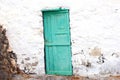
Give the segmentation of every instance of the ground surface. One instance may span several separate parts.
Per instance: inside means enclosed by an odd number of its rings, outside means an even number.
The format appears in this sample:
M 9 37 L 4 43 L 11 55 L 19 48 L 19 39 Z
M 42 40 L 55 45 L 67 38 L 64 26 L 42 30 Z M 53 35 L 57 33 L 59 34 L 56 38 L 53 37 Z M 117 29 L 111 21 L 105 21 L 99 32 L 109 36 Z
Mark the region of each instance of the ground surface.
M 35 75 L 31 75 L 31 77 L 27 78 L 26 76 L 26 78 L 20 75 L 17 75 L 13 77 L 13 80 L 120 80 L 120 76 L 116 76 L 106 77 L 101 77 L 93 78 L 78 76 L 59 76 L 47 75 L 39 76 Z

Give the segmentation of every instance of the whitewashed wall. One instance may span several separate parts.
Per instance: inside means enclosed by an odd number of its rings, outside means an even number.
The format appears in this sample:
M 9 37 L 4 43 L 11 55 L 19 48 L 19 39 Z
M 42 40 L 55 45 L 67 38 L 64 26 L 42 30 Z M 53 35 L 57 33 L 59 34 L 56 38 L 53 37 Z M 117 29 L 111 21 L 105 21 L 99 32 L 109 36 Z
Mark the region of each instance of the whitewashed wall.
M 98 75 L 111 74 L 120 74 L 120 57 L 119 59 L 120 53 L 120 33 L 119 35 L 120 29 L 120 0 L 73 0 L 75 1 L 69 0 L 0 0 L 0 24 L 3 24 L 4 27 L 7 28 L 7 33 L 10 43 L 11 46 L 15 53 L 17 53 L 18 59 L 18 65 L 19 63 L 22 70 L 25 67 L 31 71 L 29 72 L 34 72 L 40 74 L 44 74 L 44 45 L 43 32 L 42 19 L 42 15 L 40 10 L 46 8 L 50 8 L 63 7 L 70 8 L 70 16 L 72 47 L 72 55 L 73 69 L 74 74 L 79 75 L 83 75 L 87 76 L 92 75 L 94 76 L 98 74 Z M 98 57 L 101 56 L 98 54 L 104 54 L 102 55 L 106 58 L 104 63 L 99 63 L 99 61 Z M 85 67 L 88 62 L 92 65 L 89 67 Z M 113 52 L 114 53 L 116 54 L 112 56 Z

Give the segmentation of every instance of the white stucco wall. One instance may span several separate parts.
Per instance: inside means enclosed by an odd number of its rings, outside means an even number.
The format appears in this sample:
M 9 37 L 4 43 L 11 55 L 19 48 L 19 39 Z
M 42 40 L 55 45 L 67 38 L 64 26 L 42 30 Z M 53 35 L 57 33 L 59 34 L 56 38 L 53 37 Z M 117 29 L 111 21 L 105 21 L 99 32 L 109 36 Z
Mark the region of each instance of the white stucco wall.
M 18 0 L 0 0 L 0 24 L 3 24 L 4 27 L 7 28 L 7 33 L 10 43 L 11 46 L 15 53 L 17 53 L 18 59 L 18 65 L 19 63 L 22 70 L 26 66 L 31 72 L 35 72 L 39 74 L 44 74 L 44 45 L 43 32 L 42 19 L 42 15 L 40 10 L 44 8 L 48 8 L 65 7 L 70 8 L 70 22 L 71 28 L 72 50 L 72 55 L 73 69 L 74 74 L 84 75 L 88 76 L 89 75 L 100 74 L 98 75 L 109 74 L 119 74 L 120 72 L 120 57 L 119 59 L 120 53 L 120 33 L 119 35 L 120 29 L 120 1 L 118 0 L 75 0 L 73 1 L 67 0 Z M 88 55 L 96 52 L 93 50 L 96 50 L 98 54 L 99 53 L 103 54 L 106 59 L 105 58 L 105 63 L 98 64 L 98 57 L 100 56 L 94 56 Z M 87 67 L 84 65 L 88 62 L 87 61 L 91 63 L 91 67 Z M 113 52 L 117 54 L 117 58 L 116 55 L 112 56 Z M 84 55 L 82 54 L 84 51 Z

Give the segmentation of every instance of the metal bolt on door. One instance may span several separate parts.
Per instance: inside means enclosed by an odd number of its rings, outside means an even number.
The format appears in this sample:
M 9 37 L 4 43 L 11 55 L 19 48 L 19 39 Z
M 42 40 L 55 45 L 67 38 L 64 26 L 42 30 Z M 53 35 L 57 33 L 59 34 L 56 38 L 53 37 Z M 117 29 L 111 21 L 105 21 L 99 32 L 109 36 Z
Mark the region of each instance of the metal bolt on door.
M 45 60 L 46 74 L 64 75 L 72 75 L 72 69 L 71 52 L 71 44 L 70 33 L 69 16 L 69 9 L 64 9 L 58 8 L 60 9 L 42 10 L 43 19 L 44 33 L 44 40 L 45 56 Z

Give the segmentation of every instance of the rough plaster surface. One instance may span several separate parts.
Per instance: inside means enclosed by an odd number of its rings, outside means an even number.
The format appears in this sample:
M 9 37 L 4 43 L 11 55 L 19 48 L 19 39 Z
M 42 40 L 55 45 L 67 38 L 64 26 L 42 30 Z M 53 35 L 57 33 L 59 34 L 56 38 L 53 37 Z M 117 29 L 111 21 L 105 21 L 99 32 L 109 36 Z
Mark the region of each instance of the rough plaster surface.
M 18 59 L 18 64 L 20 64 L 21 69 L 27 68 L 26 72 L 35 72 L 39 74 L 44 74 L 44 43 L 43 34 L 42 17 L 40 10 L 44 8 L 46 8 L 65 7 L 70 8 L 70 19 L 71 31 L 72 51 L 72 56 L 73 70 L 74 74 L 79 75 L 92 75 L 94 76 L 98 74 L 100 75 L 107 74 L 119 74 L 120 72 L 120 57 L 119 59 L 120 53 L 120 33 L 119 35 L 120 29 L 120 1 L 118 0 L 74 0 L 74 2 L 69 0 L 50 0 L 52 1 L 46 0 L 0 0 L 0 24 L 3 24 L 6 29 L 7 27 L 7 33 L 12 49 L 17 53 Z M 101 56 L 99 55 L 104 54 Z M 103 61 L 101 61 L 104 60 L 104 64 Z

